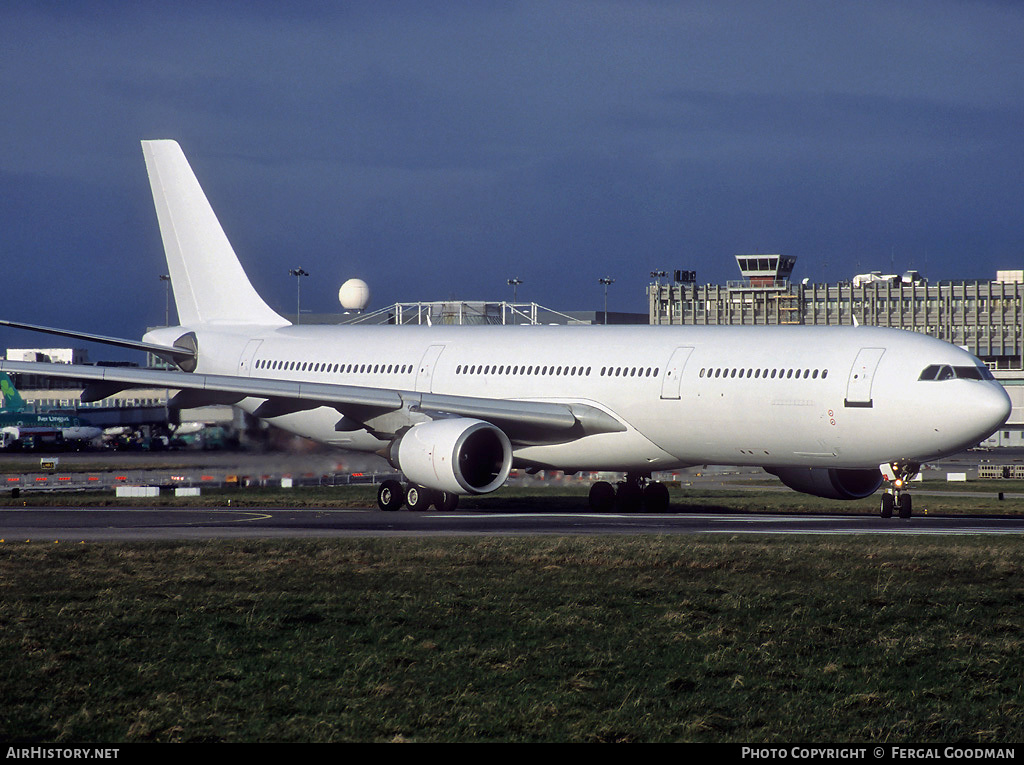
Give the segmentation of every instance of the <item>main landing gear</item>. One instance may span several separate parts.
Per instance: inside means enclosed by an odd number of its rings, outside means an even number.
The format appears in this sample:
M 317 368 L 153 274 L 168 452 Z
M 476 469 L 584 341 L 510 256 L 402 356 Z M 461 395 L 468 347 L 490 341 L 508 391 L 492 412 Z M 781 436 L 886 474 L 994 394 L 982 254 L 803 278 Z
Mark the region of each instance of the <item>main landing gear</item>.
M 589 505 L 592 512 L 609 512 L 614 509 L 624 512 L 639 512 L 643 510 L 654 513 L 667 512 L 669 508 L 669 493 L 664 484 L 650 480 L 650 474 L 628 473 L 625 480 L 617 483 L 615 487 L 604 481 L 598 481 L 592 485 L 589 495 Z
M 379 508 L 384 511 L 396 511 L 405 506 L 412 511 L 426 511 L 432 506 L 441 511 L 452 511 L 458 506 L 458 495 L 448 492 L 429 489 L 412 484 L 404 486 L 397 480 L 390 479 L 382 482 L 378 490 L 378 495 L 377 499 Z
M 910 518 L 912 513 L 912 501 L 909 491 L 908 484 L 920 470 L 920 464 L 911 462 L 895 462 L 879 466 L 884 479 L 890 482 L 890 487 L 881 495 L 880 514 L 881 518 L 892 518 L 895 512 L 902 519 Z

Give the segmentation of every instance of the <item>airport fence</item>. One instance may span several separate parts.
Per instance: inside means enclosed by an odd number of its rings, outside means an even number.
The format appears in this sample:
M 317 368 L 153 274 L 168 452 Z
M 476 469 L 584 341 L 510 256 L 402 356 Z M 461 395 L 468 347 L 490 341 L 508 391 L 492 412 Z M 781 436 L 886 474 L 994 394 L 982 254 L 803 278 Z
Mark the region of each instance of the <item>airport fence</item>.
M 978 468 L 978 475 L 979 479 L 1000 479 L 1019 480 L 1024 479 L 1024 465 L 1016 464 L 1003 465 L 987 463 L 981 463 Z
M 235 472 L 205 470 L 193 472 L 139 471 L 123 471 L 76 473 L 59 473 L 49 472 L 10 474 L 4 475 L 0 486 L 11 492 L 32 491 L 63 491 L 110 490 L 126 486 L 153 486 L 165 488 L 238 488 L 254 486 L 271 487 L 373 485 L 390 478 L 401 478 L 397 472 L 305 474 L 264 474 L 252 475 Z

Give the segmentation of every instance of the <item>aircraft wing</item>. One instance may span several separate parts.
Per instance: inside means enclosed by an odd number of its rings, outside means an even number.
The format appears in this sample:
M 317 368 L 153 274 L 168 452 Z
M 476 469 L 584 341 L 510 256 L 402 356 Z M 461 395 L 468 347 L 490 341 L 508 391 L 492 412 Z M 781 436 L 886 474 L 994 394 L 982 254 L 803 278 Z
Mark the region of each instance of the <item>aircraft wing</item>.
M 451 416 L 470 417 L 490 422 L 504 431 L 512 441 L 520 444 L 553 443 L 586 435 L 626 431 L 626 427 L 615 417 L 588 404 L 482 398 L 337 384 L 236 376 L 200 374 L 167 370 L 7 361 L 0 361 L 0 371 L 82 380 L 85 384 L 82 401 L 93 401 L 126 389 L 144 387 L 176 389 L 182 391 L 171 402 L 186 406 L 198 406 L 209 403 L 236 403 L 246 398 L 265 399 L 253 412 L 259 417 L 268 418 L 324 406 L 336 409 L 343 417 L 338 428 L 364 427 L 382 436 L 394 435 L 399 429 L 434 417 Z

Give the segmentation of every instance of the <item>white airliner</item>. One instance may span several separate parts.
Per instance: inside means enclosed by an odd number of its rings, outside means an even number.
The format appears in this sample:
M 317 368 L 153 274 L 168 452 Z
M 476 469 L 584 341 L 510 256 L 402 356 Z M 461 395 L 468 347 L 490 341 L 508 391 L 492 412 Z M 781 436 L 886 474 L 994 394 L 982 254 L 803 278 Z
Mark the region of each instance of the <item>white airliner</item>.
M 976 357 L 944 341 L 905 331 L 867 327 L 783 327 L 293 326 L 269 307 L 251 285 L 181 149 L 173 140 L 142 142 L 181 326 L 151 330 L 141 342 L 10 322 L 4 324 L 152 351 L 175 364 L 179 371 L 2 362 L 0 370 L 85 379 L 84 400 L 95 400 L 125 388 L 153 385 L 181 390 L 175 399 L 183 406 L 227 401 L 279 427 L 326 444 L 386 455 L 408 483 L 386 482 L 377 496 L 382 509 L 452 508 L 459 495 L 490 493 L 504 484 L 512 468 L 624 472 L 627 478 L 616 487 L 598 481 L 589 495 L 592 509 L 668 509 L 668 491 L 650 478 L 653 472 L 706 464 L 760 466 L 797 491 L 838 499 L 865 498 L 891 480 L 881 500 L 882 516 L 910 516 L 911 502 L 904 483 L 927 461 L 972 447 L 996 430 L 1010 414 L 1010 398 Z

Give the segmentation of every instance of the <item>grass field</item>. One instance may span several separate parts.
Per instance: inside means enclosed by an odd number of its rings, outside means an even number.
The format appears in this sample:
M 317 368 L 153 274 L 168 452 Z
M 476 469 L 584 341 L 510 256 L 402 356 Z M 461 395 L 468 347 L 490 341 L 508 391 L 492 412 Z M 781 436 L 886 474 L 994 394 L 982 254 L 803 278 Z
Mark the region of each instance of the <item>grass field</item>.
M 190 507 L 230 506 L 237 507 L 376 507 L 376 487 L 368 485 L 330 487 L 300 487 L 289 489 L 262 487 L 204 489 L 199 498 L 176 497 L 167 489 L 157 498 L 132 499 L 116 498 L 112 490 L 75 492 L 21 491 L 16 499 L 10 492 L 0 493 L 0 507 L 33 507 L 59 505 L 72 507 L 143 506 Z M 759 483 L 750 482 L 743 488 L 724 489 L 669 485 L 673 511 L 732 512 L 802 512 L 876 515 L 878 511 L 878 495 L 863 500 L 853 501 L 828 500 L 784 489 L 779 481 L 768 479 Z M 1000 501 L 999 494 L 1024 493 L 1024 481 L 986 481 L 955 483 L 932 481 L 914 485 L 914 514 L 939 513 L 976 514 L 1024 514 L 1024 499 L 1008 496 Z M 576 486 L 505 487 L 491 495 L 461 498 L 459 509 L 502 511 L 511 509 L 541 511 L 586 510 L 589 484 Z
M 629 537 L 340 540 L 185 544 L 0 544 L 0 740 L 8 742 L 293 741 L 481 741 L 1004 742 L 1024 739 L 1024 546 L 1018 538 L 873 538 L 756 538 Z

